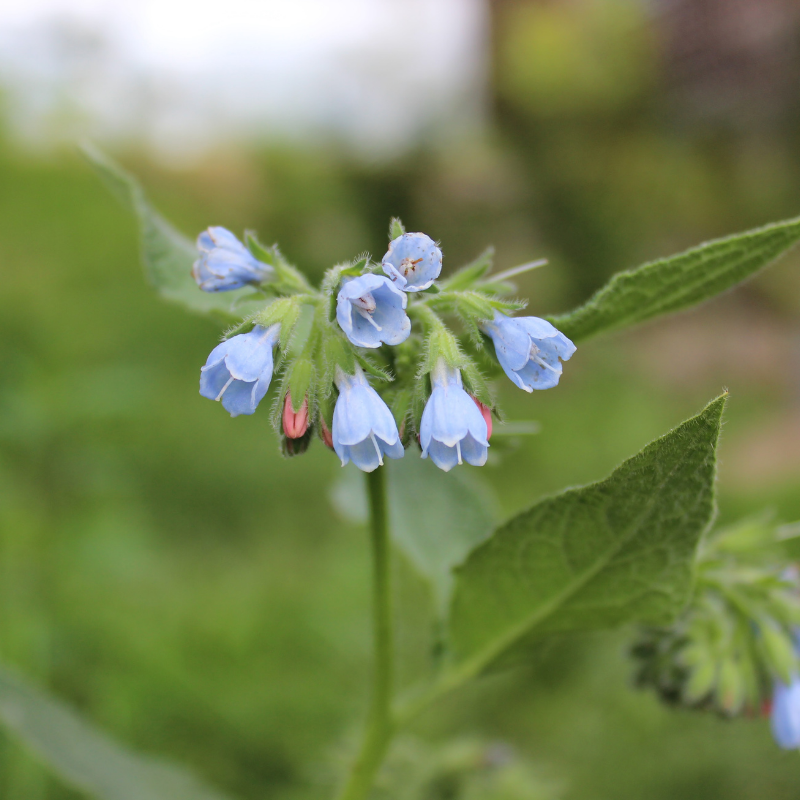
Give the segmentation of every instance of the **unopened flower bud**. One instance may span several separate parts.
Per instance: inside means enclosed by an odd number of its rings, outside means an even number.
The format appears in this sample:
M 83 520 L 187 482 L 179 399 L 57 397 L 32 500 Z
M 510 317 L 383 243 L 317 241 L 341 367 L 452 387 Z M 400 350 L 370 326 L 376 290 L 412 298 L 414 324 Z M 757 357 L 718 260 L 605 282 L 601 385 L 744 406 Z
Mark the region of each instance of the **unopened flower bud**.
M 282 418 L 284 435 L 290 439 L 297 439 L 302 438 L 308 428 L 309 419 L 308 410 L 308 399 L 305 397 L 299 410 L 295 412 L 292 405 L 291 393 L 288 391 L 285 397 L 283 414 Z
M 320 414 L 320 435 L 325 445 L 332 450 L 334 449 L 333 442 L 332 433 L 325 421 L 324 417 Z
M 492 432 L 492 417 L 490 408 L 477 399 L 476 397 L 472 396 L 473 400 L 478 407 L 486 423 L 487 429 L 487 441 L 491 438 Z

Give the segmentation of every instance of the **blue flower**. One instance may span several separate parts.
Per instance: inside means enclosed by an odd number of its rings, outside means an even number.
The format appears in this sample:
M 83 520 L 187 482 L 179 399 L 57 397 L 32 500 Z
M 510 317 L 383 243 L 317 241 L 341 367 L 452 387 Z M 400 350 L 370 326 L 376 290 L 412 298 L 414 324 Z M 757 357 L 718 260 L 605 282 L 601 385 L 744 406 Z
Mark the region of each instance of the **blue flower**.
M 226 291 L 240 288 L 246 285 L 263 283 L 273 276 L 274 272 L 272 267 L 257 260 L 231 232 L 221 227 L 211 227 L 199 235 L 197 241 L 200 257 L 193 265 L 192 274 L 199 287 L 206 292 Z
M 771 714 L 771 726 L 774 738 L 780 747 L 786 749 L 800 749 L 800 677 L 795 674 L 788 685 L 779 680 L 775 680 Z M 793 635 L 795 652 L 800 655 L 800 628 L 795 628 Z
M 200 393 L 204 397 L 222 402 L 223 407 L 234 417 L 241 414 L 253 414 L 268 390 L 273 371 L 273 349 L 278 339 L 280 324 L 275 324 L 266 329 L 257 325 L 248 333 L 237 335 L 221 343 L 210 354 L 205 365 L 201 368 Z
M 800 749 L 800 679 L 796 675 L 788 685 L 780 681 L 775 682 L 774 693 L 772 702 L 771 723 L 773 735 L 779 746 L 785 749 Z
M 530 392 L 536 389 L 548 389 L 557 385 L 562 372 L 560 360 L 567 361 L 576 351 L 575 345 L 546 320 L 534 317 L 509 317 L 495 310 L 494 320 L 483 324 L 483 330 L 493 339 L 498 359 L 507 376 L 520 388 Z
M 464 461 L 476 466 L 482 466 L 487 461 L 488 437 L 487 424 L 478 406 L 462 387 L 460 371 L 447 366 L 441 359 L 431 375 L 433 390 L 422 414 L 420 436 L 423 458 L 429 457 L 441 470 L 448 471 Z
M 390 345 L 396 345 L 406 340 L 410 333 L 410 321 L 405 312 L 408 297 L 387 278 L 376 274 L 366 274 L 348 281 L 342 286 L 337 299 L 337 321 L 351 342 L 360 347 L 377 348 L 384 342 Z
M 396 459 L 404 456 L 404 450 L 393 415 L 385 403 L 367 381 L 361 369 L 356 366 L 356 374 L 351 376 L 338 371 L 336 382 L 340 393 L 335 405 L 332 426 L 333 448 L 345 466 L 351 460 L 361 471 L 370 472 L 383 464 L 383 455 Z
M 408 292 L 417 292 L 428 288 L 439 275 L 442 267 L 442 253 L 431 238 L 422 233 L 405 233 L 391 242 L 389 248 L 382 261 L 383 270 L 398 288 Z

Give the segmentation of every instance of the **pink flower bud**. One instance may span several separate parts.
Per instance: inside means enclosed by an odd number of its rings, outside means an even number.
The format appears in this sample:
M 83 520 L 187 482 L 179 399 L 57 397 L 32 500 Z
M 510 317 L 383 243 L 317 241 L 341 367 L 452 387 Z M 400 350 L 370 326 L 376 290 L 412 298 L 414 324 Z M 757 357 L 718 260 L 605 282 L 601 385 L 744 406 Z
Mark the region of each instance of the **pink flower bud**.
M 492 434 L 492 418 L 491 411 L 488 407 L 473 396 L 472 398 L 478 407 L 487 425 L 487 441 L 489 440 Z
M 327 425 L 323 416 L 320 414 L 320 431 L 321 437 L 324 443 L 329 449 L 334 450 L 332 434 Z
M 308 427 L 308 401 L 305 397 L 299 411 L 294 412 L 292 405 L 291 395 L 288 391 L 285 398 L 282 421 L 284 434 L 290 439 L 299 439 L 304 435 Z

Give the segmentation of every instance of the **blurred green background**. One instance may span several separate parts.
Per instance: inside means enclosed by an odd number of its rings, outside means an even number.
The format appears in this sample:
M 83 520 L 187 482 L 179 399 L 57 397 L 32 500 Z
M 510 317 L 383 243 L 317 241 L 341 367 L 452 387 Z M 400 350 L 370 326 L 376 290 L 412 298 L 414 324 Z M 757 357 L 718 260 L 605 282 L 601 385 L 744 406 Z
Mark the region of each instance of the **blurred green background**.
M 328 497 L 342 469 L 318 441 L 302 459 L 282 460 L 265 412 L 233 420 L 197 393 L 198 370 L 219 336 L 218 326 L 160 303 L 142 281 L 134 224 L 71 149 L 34 154 L 6 136 L 0 146 L 0 656 L 136 748 L 181 760 L 238 797 L 302 800 L 326 795 L 345 741 L 360 725 L 370 665 L 366 531 L 337 518 Z M 544 256 L 551 264 L 519 281 L 533 314 L 561 311 L 589 296 L 613 272 L 699 242 L 800 213 L 799 21 L 790 3 L 739 3 L 737 7 L 787 14 L 779 43 L 754 37 L 747 48 L 714 24 L 714 2 L 646 4 L 622 0 L 501 3 L 491 4 L 491 128 L 488 135 L 444 147 L 422 145 L 391 160 L 365 163 L 334 144 L 303 148 L 274 144 L 222 151 L 190 168 L 168 169 L 134 147 L 115 154 L 142 179 L 156 205 L 190 236 L 211 224 L 254 229 L 312 275 L 365 249 L 380 258 L 390 215 L 441 240 L 447 272 L 494 243 L 499 269 Z M 732 392 L 720 453 L 720 517 L 723 522 L 770 507 L 785 521 L 800 520 L 800 259 L 795 253 L 743 288 L 687 314 L 582 346 L 555 391 L 527 396 L 505 383 L 498 392 L 509 419 L 538 419 L 542 432 L 493 457 L 477 477 L 493 486 L 503 516 L 552 491 L 603 477 L 622 459 L 699 409 L 725 385 Z M 665 709 L 651 696 L 631 690 L 623 631 L 557 642 L 535 664 L 464 689 L 418 721 L 414 734 L 436 743 L 456 733 L 510 743 L 575 800 L 797 798 L 800 758 L 775 747 L 764 719 L 728 720 Z M 6 800 L 63 800 L 78 798 L 0 732 L 0 796 Z M 399 600 L 409 641 L 425 640 L 422 591 L 400 562 Z

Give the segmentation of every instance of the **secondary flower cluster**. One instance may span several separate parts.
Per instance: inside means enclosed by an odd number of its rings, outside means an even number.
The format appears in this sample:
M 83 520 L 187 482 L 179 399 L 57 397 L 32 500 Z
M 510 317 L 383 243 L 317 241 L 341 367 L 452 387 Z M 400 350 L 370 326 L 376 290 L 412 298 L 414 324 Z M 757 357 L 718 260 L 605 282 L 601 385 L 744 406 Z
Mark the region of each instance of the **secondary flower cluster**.
M 379 266 L 365 258 L 329 269 L 319 291 L 312 289 L 304 277 L 283 259 L 277 248 L 264 248 L 248 234 L 246 246 L 225 228 L 213 227 L 198 236 L 199 257 L 191 271 L 200 289 L 211 292 L 245 289 L 243 301 L 261 300 L 262 307 L 244 319 L 210 354 L 201 371 L 200 394 L 218 402 L 233 416 L 252 414 L 266 395 L 278 360 L 283 381 L 276 400 L 274 418 L 288 456 L 306 450 L 313 429 L 345 464 L 351 461 L 367 473 L 382 465 L 384 457 L 402 458 L 406 447 L 416 439 L 425 457 L 447 472 L 457 464 L 483 465 L 487 460 L 493 403 L 477 361 L 486 361 L 484 344 L 492 342 L 496 360 L 487 366 L 493 372 L 498 365 L 515 385 L 528 392 L 557 386 L 564 362 L 576 351 L 572 342 L 543 318 L 509 316 L 525 304 L 501 298 L 513 286 L 486 278 L 491 265 L 485 258 L 463 268 L 440 286 L 437 282 L 442 269 L 442 252 L 434 241 L 424 233 L 406 233 L 394 219 L 389 247 Z M 311 307 L 311 325 L 304 337 L 293 336 L 304 307 Z M 443 320 L 442 313 L 457 318 L 469 336 L 458 338 Z M 370 376 L 385 385 L 381 394 L 370 384 Z

